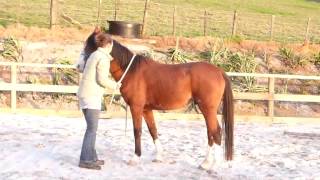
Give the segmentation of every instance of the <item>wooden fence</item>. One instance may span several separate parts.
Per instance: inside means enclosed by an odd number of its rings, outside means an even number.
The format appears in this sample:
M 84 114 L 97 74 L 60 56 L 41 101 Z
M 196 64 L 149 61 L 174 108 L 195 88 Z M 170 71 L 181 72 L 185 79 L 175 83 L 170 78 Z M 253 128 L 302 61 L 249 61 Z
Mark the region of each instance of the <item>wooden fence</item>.
M 161 35 L 172 35 L 193 37 L 196 36 L 211 36 L 223 38 L 228 38 L 233 36 L 235 40 L 242 39 L 264 40 L 265 41 L 271 40 L 283 42 L 303 42 L 320 43 L 320 21 L 318 16 L 304 17 L 294 17 L 282 15 L 275 15 L 259 13 L 252 13 L 241 11 L 226 11 L 207 8 L 201 8 L 185 6 L 175 6 L 150 0 L 133 0 L 129 1 L 119 0 L 111 0 L 73 1 L 64 1 L 54 0 L 34 2 L 21 1 L 5 1 L 0 4 L 0 9 L 4 9 L 4 13 L 0 14 L 0 23 L 6 25 L 12 23 L 21 23 L 29 26 L 52 27 L 57 25 L 62 26 L 70 26 L 78 27 L 99 25 L 106 26 L 108 20 L 134 21 L 143 24 L 143 34 L 154 36 Z
M 274 116 L 274 101 L 300 102 L 309 102 L 320 103 L 320 95 L 303 95 L 285 94 L 281 94 L 275 93 L 275 85 L 276 79 L 288 79 L 311 80 L 315 80 L 320 81 L 320 76 L 309 76 L 293 75 L 271 74 L 244 73 L 239 73 L 229 72 L 227 75 L 235 77 L 247 77 L 264 78 L 268 78 L 268 92 L 262 93 L 235 92 L 234 93 L 234 98 L 238 100 L 255 100 L 268 101 L 268 112 L 267 117 L 257 117 L 263 119 L 271 119 L 273 120 L 279 118 Z M 48 64 L 22 63 L 0 62 L 0 66 L 7 66 L 11 67 L 11 83 L 0 82 L 0 91 L 11 91 L 11 111 L 14 112 L 17 110 L 16 102 L 17 100 L 16 96 L 17 92 L 39 92 L 60 93 L 73 94 L 77 92 L 78 86 L 74 85 L 55 85 L 33 84 L 23 84 L 17 83 L 17 67 L 26 67 L 49 68 L 69 68 L 73 69 L 76 67 L 72 65 Z M 301 120 L 307 118 L 297 117 L 295 118 Z M 320 122 L 320 118 L 312 118 L 315 119 Z M 246 117 L 245 119 L 251 119 Z M 112 92 L 106 94 L 111 94 Z M 284 117 L 280 117 L 283 119 Z

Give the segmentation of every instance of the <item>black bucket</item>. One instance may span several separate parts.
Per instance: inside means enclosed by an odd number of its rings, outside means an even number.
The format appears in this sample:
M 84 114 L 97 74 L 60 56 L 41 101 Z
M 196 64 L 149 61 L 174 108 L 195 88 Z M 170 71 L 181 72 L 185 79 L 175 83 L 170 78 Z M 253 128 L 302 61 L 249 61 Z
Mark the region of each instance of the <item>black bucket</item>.
M 118 35 L 123 37 L 132 38 L 141 38 L 142 34 L 142 25 L 138 23 L 135 23 L 123 21 L 108 21 L 109 25 L 109 33 L 113 35 Z

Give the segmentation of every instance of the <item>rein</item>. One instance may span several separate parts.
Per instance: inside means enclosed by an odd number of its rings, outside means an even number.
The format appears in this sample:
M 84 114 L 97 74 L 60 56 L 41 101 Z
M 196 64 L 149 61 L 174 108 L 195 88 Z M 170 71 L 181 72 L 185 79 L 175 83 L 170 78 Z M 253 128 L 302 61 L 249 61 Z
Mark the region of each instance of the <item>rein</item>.
M 115 93 L 115 92 L 118 88 L 118 85 L 121 84 L 121 83 L 126 75 L 129 69 L 132 64 L 133 61 L 136 56 L 136 54 L 133 54 L 133 55 L 125 71 L 118 82 L 117 81 L 117 85 L 113 92 L 111 100 L 109 104 L 109 108 L 110 107 L 114 99 Z M 126 106 L 126 114 L 125 129 L 125 136 L 126 138 L 127 124 L 128 113 L 127 115 L 128 106 L 127 103 Z
M 129 69 L 132 64 L 133 61 L 136 56 L 136 54 L 133 54 L 133 55 L 124 73 L 120 79 L 117 83 L 120 84 L 124 78 L 127 73 Z
M 129 69 L 130 69 L 130 65 L 131 66 L 133 61 L 136 56 L 135 54 L 134 54 L 131 59 L 125 71 L 118 82 L 117 81 L 117 85 L 113 92 L 111 100 L 109 104 L 110 107 L 112 103 L 115 95 L 115 91 L 118 89 L 118 85 L 121 84 L 121 83 L 126 75 Z

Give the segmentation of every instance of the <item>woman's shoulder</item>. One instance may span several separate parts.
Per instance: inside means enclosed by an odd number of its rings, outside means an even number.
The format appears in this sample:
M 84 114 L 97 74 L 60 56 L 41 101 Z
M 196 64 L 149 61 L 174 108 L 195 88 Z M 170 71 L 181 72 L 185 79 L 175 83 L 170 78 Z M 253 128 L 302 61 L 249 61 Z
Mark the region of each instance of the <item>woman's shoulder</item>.
M 90 56 L 90 57 L 94 57 L 99 56 L 99 52 L 97 50 L 93 52 L 92 52 Z
M 90 61 L 94 60 L 98 60 L 102 58 L 102 56 L 100 52 L 96 50 L 97 51 L 92 52 L 90 55 L 88 60 L 92 60 Z
M 106 56 L 106 54 L 98 49 L 99 50 L 97 50 L 92 53 L 93 55 L 94 56 L 98 58 L 105 58 Z

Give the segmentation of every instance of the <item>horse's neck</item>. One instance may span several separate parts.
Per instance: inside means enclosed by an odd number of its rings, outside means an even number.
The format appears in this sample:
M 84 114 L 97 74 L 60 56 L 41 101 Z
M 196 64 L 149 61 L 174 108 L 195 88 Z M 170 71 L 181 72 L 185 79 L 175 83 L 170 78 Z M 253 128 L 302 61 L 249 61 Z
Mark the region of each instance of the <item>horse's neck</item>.
M 112 76 L 114 79 L 114 80 L 119 81 L 122 76 L 124 72 L 116 62 L 114 59 L 112 62 L 111 60 L 110 68 L 110 72 Z
M 112 76 L 115 80 L 116 81 L 118 82 L 121 78 L 123 74 L 123 72 L 121 69 L 120 71 L 113 73 Z
M 110 65 L 110 71 L 113 78 L 117 81 L 119 81 L 123 75 L 125 71 L 125 69 L 121 69 L 117 62 L 116 61 L 112 61 Z M 134 67 L 132 66 L 128 68 L 138 68 L 139 69 L 137 72 L 137 69 L 134 70 L 135 73 L 142 72 L 139 70 L 146 68 L 150 68 L 152 66 L 163 65 L 163 64 L 158 62 L 151 59 L 147 59 L 149 60 L 145 60 L 146 62 L 145 64 L 142 60 L 142 63 L 139 63 L 139 67 L 135 66 Z M 128 73 L 131 72 L 130 69 L 128 71 Z

